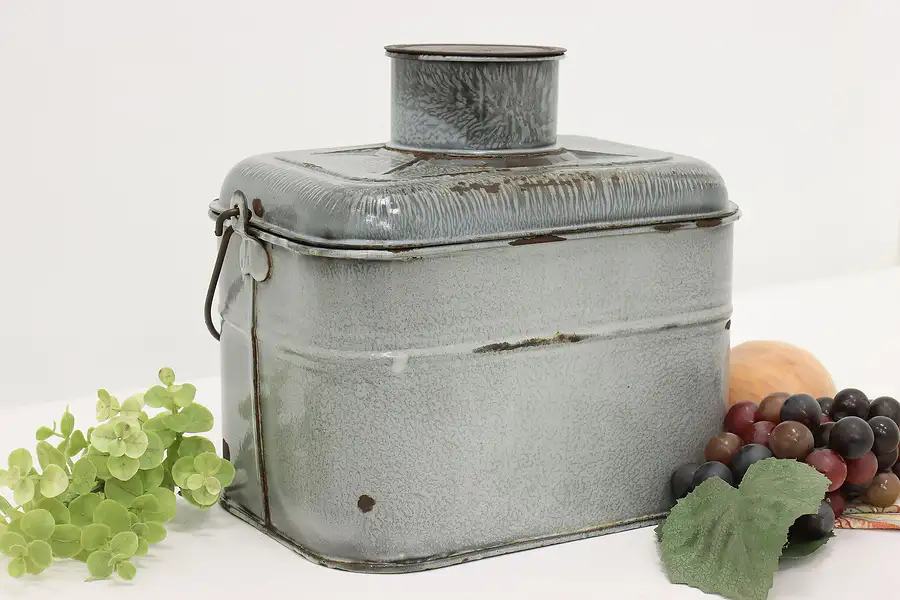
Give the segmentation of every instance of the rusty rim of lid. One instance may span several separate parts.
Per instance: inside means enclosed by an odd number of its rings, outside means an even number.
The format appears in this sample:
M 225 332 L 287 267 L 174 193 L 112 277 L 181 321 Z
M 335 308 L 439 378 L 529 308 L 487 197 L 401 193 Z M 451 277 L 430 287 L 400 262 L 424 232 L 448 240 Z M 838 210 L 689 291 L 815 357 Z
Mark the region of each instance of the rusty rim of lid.
M 479 60 L 544 60 L 562 57 L 566 53 L 566 48 L 551 46 L 488 44 L 403 44 L 385 46 L 385 50 L 388 55 L 400 58 L 421 59 Z

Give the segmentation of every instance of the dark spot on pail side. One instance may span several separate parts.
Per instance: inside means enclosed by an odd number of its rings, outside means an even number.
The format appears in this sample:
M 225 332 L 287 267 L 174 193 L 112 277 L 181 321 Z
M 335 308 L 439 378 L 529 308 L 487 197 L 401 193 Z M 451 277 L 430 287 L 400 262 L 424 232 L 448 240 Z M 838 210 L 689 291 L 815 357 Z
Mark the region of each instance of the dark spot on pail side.
M 730 330 L 731 326 L 731 321 L 730 319 L 726 322 L 725 327 L 725 329 L 728 330 Z
M 553 242 L 565 241 L 567 238 L 553 235 L 541 235 L 532 237 L 516 239 L 508 244 L 514 246 L 526 245 Z
M 653 228 L 657 231 L 663 232 L 667 232 L 683 228 L 686 225 L 683 223 L 662 223 L 654 226 Z
M 698 228 L 702 228 L 715 227 L 719 225 L 723 222 L 723 218 L 714 218 L 710 219 L 703 219 L 695 221 Z
M 571 334 L 557 333 L 553 338 L 531 338 L 518 342 L 513 343 L 507 342 L 494 343 L 478 347 L 473 350 L 474 353 L 498 352 L 505 351 L 567 343 L 576 343 L 586 339 L 586 336 L 575 334 Z
M 450 187 L 450 191 L 457 192 L 464 192 L 472 190 L 482 190 L 488 193 L 493 193 L 491 194 L 499 193 L 500 189 L 500 182 L 491 183 L 465 182 L 461 182 Z
M 258 198 L 254 198 L 252 201 L 252 210 L 255 216 L 260 217 L 264 216 L 264 209 L 261 200 Z
M 375 500 L 371 497 L 365 494 L 364 494 L 359 497 L 357 504 L 358 507 L 361 512 L 366 513 L 370 512 L 374 508 L 375 504 Z
M 222 457 L 226 460 L 230 462 L 231 458 L 230 457 L 230 449 L 228 444 L 226 440 L 223 438 L 222 443 Z

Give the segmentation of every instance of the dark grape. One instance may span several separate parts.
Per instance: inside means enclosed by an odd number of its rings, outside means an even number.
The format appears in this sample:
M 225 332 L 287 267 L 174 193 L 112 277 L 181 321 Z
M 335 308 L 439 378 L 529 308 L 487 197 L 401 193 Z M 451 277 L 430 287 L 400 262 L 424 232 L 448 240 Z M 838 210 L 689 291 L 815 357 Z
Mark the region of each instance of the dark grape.
M 878 467 L 877 458 L 871 452 L 867 452 L 864 456 L 858 459 L 846 461 L 847 467 L 847 471 L 846 482 L 852 484 L 869 484 L 878 471 Z
M 888 471 L 895 465 L 900 455 L 900 449 L 896 448 L 892 451 L 881 455 L 875 455 L 878 463 L 878 472 Z
M 891 472 L 877 474 L 867 490 L 865 496 L 865 500 L 873 506 L 884 508 L 892 505 L 900 495 L 900 478 L 895 474 Z
M 848 469 L 844 459 L 834 451 L 829 449 L 818 449 L 809 454 L 806 458 L 805 462 L 827 477 L 831 483 L 827 489 L 827 493 L 835 491 L 841 487 L 845 481 L 847 475 Z
M 780 422 L 795 421 L 801 423 L 811 430 L 819 426 L 822 415 L 822 411 L 818 402 L 811 395 L 805 394 L 794 394 L 785 400 L 780 413 Z
M 814 443 L 816 448 L 827 448 L 829 444 L 830 433 L 835 424 L 832 422 L 827 422 L 822 424 L 814 431 Z
M 877 416 L 869 418 L 868 423 L 874 434 L 874 440 L 872 450 L 876 455 L 883 454 L 897 448 L 900 443 L 900 429 L 894 421 L 886 416 Z
M 677 501 L 686 496 L 694 490 L 693 479 L 695 473 L 699 467 L 699 464 L 689 463 L 680 466 L 673 471 L 670 480 L 670 488 L 673 496 Z
M 900 476 L 900 462 L 897 463 L 896 463 L 891 467 L 891 471 L 895 473 L 896 475 Z
M 704 456 L 707 461 L 716 461 L 727 465 L 743 444 L 742 439 L 735 434 L 727 432 L 722 432 L 711 438 L 705 448 Z
M 848 502 L 853 502 L 863 497 L 871 482 L 867 482 L 862 484 L 852 484 L 844 482 L 846 483 L 840 488 L 840 492 Z
M 768 445 L 771 432 L 777 426 L 773 423 L 768 421 L 757 421 L 748 429 L 744 430 L 745 436 L 742 440 L 746 443 L 750 443 L 764 445 Z
M 755 463 L 762 460 L 770 458 L 774 455 L 767 447 L 757 444 L 747 444 L 741 448 L 732 460 L 731 465 L 731 469 L 736 483 L 740 483 L 749 468 Z
M 749 401 L 735 403 L 727 412 L 724 421 L 724 427 L 725 431 L 741 436 L 744 429 L 748 428 L 755 422 L 758 409 L 758 404 Z
M 813 435 L 805 425 L 795 421 L 784 421 L 773 429 L 770 435 L 769 447 L 775 457 L 785 459 L 797 459 L 802 460 L 813 450 L 814 444 Z
M 829 448 L 836 451 L 846 460 L 852 460 L 860 458 L 870 451 L 874 442 L 874 434 L 866 421 L 859 417 L 853 416 L 847 416 L 836 422 L 831 429 L 829 440 Z
M 869 417 L 884 416 L 889 418 L 900 426 L 900 402 L 893 398 L 886 396 L 882 396 L 872 401 L 870 406 Z
M 780 421 L 781 409 L 785 401 L 789 396 L 789 394 L 780 392 L 771 394 L 762 400 L 759 405 L 757 416 L 757 420 L 771 422 L 777 425 Z
M 830 415 L 835 422 L 840 420 L 848 416 L 853 416 L 858 417 L 864 420 L 867 419 L 870 407 L 867 396 L 860 390 L 853 388 L 848 388 L 839 392 L 834 397 L 834 401 Z
M 708 461 L 700 466 L 695 473 L 693 479 L 693 484 L 695 488 L 704 481 L 711 478 L 720 478 L 730 485 L 733 485 L 734 481 L 733 476 L 729 468 L 723 463 L 715 461 Z
M 791 527 L 789 531 L 789 539 L 799 541 L 811 541 L 820 539 L 826 536 L 833 530 L 835 520 L 833 508 L 829 503 L 823 500 L 820 504 L 817 513 L 802 516 L 797 519 Z
M 835 518 L 840 517 L 846 506 L 846 501 L 839 491 L 826 493 L 825 501 L 831 505 Z
M 829 415 L 825 414 L 823 414 L 821 419 L 820 424 L 829 423 L 833 422 L 833 421 Z
M 819 404 L 822 411 L 823 415 L 830 415 L 834 401 L 833 397 L 821 397 L 816 400 Z

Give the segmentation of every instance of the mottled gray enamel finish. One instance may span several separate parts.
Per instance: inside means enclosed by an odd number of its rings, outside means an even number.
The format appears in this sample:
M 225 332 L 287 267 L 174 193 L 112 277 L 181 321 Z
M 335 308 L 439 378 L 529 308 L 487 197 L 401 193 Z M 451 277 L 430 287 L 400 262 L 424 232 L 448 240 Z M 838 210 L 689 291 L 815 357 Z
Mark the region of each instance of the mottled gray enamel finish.
M 723 413 L 731 294 L 731 223 L 661 232 L 589 236 L 561 242 L 460 251 L 428 258 L 364 261 L 302 254 L 264 242 L 272 258 L 273 277 L 257 286 L 256 309 L 262 418 L 272 531 L 318 560 L 343 569 L 401 571 L 423 569 L 517 548 L 621 529 L 623 524 L 665 512 L 670 506 L 666 477 L 678 463 L 699 458 L 702 442 L 719 430 Z M 247 323 L 240 296 L 224 296 L 224 331 L 245 329 Z M 246 360 L 247 345 L 222 338 L 228 365 Z M 255 501 L 261 491 L 250 467 L 240 494 Z M 235 393 L 225 398 L 226 422 L 243 419 Z M 258 504 L 246 504 L 228 490 L 229 501 L 260 517 Z M 363 513 L 356 504 L 363 494 L 376 500 L 372 510 Z M 231 448 L 254 449 L 253 440 L 227 439 Z M 222 279 L 223 289 L 242 287 L 238 282 Z
M 528 150 L 552 147 L 556 142 L 557 132 L 558 64 L 557 60 L 472 62 L 461 61 L 421 60 L 398 57 L 392 60 L 391 144 L 400 147 L 447 151 Z
M 217 213 L 228 207 L 233 190 L 241 189 L 249 201 L 256 198 L 264 209 L 263 217 L 254 216 L 250 223 L 286 238 L 316 246 L 386 248 L 429 246 L 503 238 L 510 239 L 590 228 L 620 227 L 674 220 L 721 216 L 734 212 L 721 176 L 705 162 L 689 157 L 582 136 L 560 136 L 561 150 L 540 155 L 455 157 L 439 154 L 401 152 L 378 145 L 273 153 L 254 156 L 238 163 L 225 178 L 219 200 L 211 206 Z

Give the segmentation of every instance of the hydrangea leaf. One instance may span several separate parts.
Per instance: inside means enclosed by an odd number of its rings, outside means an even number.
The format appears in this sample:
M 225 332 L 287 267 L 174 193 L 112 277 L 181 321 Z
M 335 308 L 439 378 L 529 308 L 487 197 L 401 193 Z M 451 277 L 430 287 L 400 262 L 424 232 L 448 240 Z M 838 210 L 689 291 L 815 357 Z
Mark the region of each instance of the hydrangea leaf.
M 66 490 L 69 484 L 69 478 L 64 469 L 56 464 L 50 464 L 44 470 L 40 478 L 40 493 L 47 498 L 52 498 L 60 495 Z
M 185 487 L 193 491 L 199 489 L 204 483 L 204 476 L 198 473 L 196 473 L 187 478 Z
M 58 558 L 71 558 L 82 552 L 81 537 L 81 531 L 77 526 L 69 524 L 57 524 L 49 542 L 54 556 Z
M 37 574 L 49 567 L 52 562 L 52 548 L 46 541 L 40 540 L 34 540 L 28 544 L 28 551 L 26 565 L 29 561 L 32 564 L 28 570 L 32 573 Z
M 176 432 L 183 433 L 200 433 L 212 430 L 214 422 L 213 416 L 207 408 L 199 404 L 193 403 L 180 412 L 173 414 L 168 414 L 164 415 L 162 421 L 168 428 Z
M 71 522 L 71 517 L 70 510 L 61 502 L 55 498 L 45 498 L 36 504 L 36 508 L 47 510 L 53 516 L 55 524 L 66 524 Z
M 62 416 L 60 422 L 60 432 L 65 438 L 69 438 L 74 431 L 75 421 L 74 415 L 69 410 L 68 405 L 65 412 Z
M 20 578 L 24 576 L 27 571 L 27 569 L 24 557 L 19 556 L 11 561 L 8 566 L 8 573 L 11 577 L 16 578 Z
M 36 448 L 38 461 L 42 469 L 46 469 L 50 465 L 56 465 L 62 468 L 66 466 L 65 458 L 61 452 L 51 444 L 45 441 L 39 441 Z
M 79 527 L 83 527 L 94 522 L 94 513 L 103 500 L 98 494 L 92 493 L 79 496 L 71 502 L 69 507 L 71 519 L 71 523 Z
M 120 406 L 118 400 L 103 389 L 99 389 L 98 392 L 98 400 L 96 404 L 96 417 L 98 421 L 105 421 L 113 417 L 118 413 Z
M 125 507 L 113 500 L 104 499 L 97 507 L 94 513 L 94 522 L 107 525 L 110 529 L 112 534 L 116 534 L 121 532 L 130 530 L 131 522 L 128 511 Z
M 151 544 L 155 544 L 164 540 L 167 535 L 167 530 L 160 522 L 150 521 L 145 524 L 148 528 L 147 533 L 143 537 Z
M 25 513 L 25 514 L 20 520 L 21 531 L 30 538 L 36 540 L 46 540 L 50 538 L 55 528 L 56 524 L 52 514 L 48 511 L 44 509 L 35 509 Z
M 114 567 L 109 564 L 111 553 L 101 550 L 96 550 L 90 554 L 87 560 L 87 567 L 92 578 L 97 579 L 103 579 L 107 578 L 113 573 Z
M 148 389 L 144 395 L 144 401 L 147 406 L 154 408 L 167 408 L 171 410 L 174 406 L 174 401 L 171 397 L 171 394 L 164 387 L 157 385 Z
M 211 476 L 207 477 L 204 483 L 204 487 L 207 491 L 209 493 L 217 497 L 223 487 L 220 482 L 215 476 Z
M 42 426 L 37 429 L 35 436 L 37 440 L 45 440 L 49 438 L 53 435 L 53 431 L 50 427 Z
M 21 534 L 8 531 L 0 535 L 0 553 L 9 556 L 16 556 L 19 554 L 13 550 L 15 548 L 23 548 L 27 546 L 27 541 Z
M 149 526 L 144 523 L 139 522 L 132 524 L 131 529 L 139 538 L 145 537 L 149 532 Z
M 87 457 L 83 457 L 74 464 L 69 489 L 73 492 L 80 495 L 91 492 L 94 486 L 97 476 L 97 469 L 93 462 Z
M 143 485 L 140 477 L 135 476 L 125 481 L 122 481 L 114 477 L 107 481 L 104 490 L 106 497 L 121 504 L 126 508 L 130 507 L 135 499 L 143 494 Z
M 127 531 L 116 534 L 109 543 L 109 551 L 115 556 L 119 555 L 124 558 L 129 558 L 133 556 L 138 547 L 138 537 L 133 531 Z
M 104 480 L 108 480 L 112 476 L 109 470 L 108 463 L 109 456 L 105 453 L 101 453 L 92 446 L 88 453 L 87 457 L 94 466 L 97 472 L 97 478 Z
M 140 464 L 138 459 L 123 455 L 118 457 L 110 456 L 107 463 L 108 468 L 112 476 L 117 479 L 124 481 L 131 479 L 137 472 Z M 111 481 L 111 479 L 106 482 Z
M 660 549 L 663 565 L 672 583 L 689 585 L 711 594 L 718 594 L 736 600 L 763 600 L 767 597 L 790 526 L 800 515 L 815 513 L 829 483 L 825 477 L 806 464 L 791 460 L 769 458 L 752 465 L 737 490 L 718 478 L 706 480 L 685 498 L 677 502 L 663 526 Z
M 179 457 L 194 456 L 208 452 L 215 453 L 216 449 L 212 441 L 202 436 L 192 436 L 183 438 L 178 448 L 178 453 Z
M 33 460 L 29 451 L 23 448 L 19 448 L 11 452 L 8 458 L 8 464 L 10 468 L 17 467 L 20 473 L 24 475 L 30 472 L 33 466 Z
M 176 433 L 167 427 L 162 419 L 168 414 L 161 414 L 153 417 L 146 421 L 143 426 L 144 431 L 147 432 L 152 431 L 159 437 L 164 447 L 166 448 L 170 447 L 176 438 Z
M 118 436 L 115 427 L 112 423 L 104 423 L 93 430 L 91 437 L 91 445 L 99 451 L 102 452 L 108 452 L 111 443 L 118 440 Z
M 218 494 L 212 494 L 205 487 L 201 487 L 191 491 L 192 498 L 195 502 L 204 507 L 213 505 L 218 499 Z
M 194 457 L 190 456 L 186 456 L 177 460 L 171 470 L 172 476 L 176 484 L 180 487 L 186 487 L 189 477 L 197 473 L 194 464 Z
M 143 411 L 144 403 L 143 393 L 137 393 L 130 396 L 123 402 L 120 411 L 120 415 L 129 418 L 137 419 Z
M 158 435 L 152 431 L 141 432 L 147 441 L 144 451 L 139 457 L 140 462 L 139 469 L 146 470 L 153 469 L 161 465 L 165 458 L 165 447 L 162 441 Z
M 165 475 L 165 468 L 161 465 L 153 469 L 147 470 L 143 470 L 139 472 L 145 490 L 151 489 L 157 487 L 159 487 L 163 480 Z
M 126 443 L 122 440 L 117 438 L 109 442 L 107 449 L 108 454 L 112 457 L 119 457 L 125 455 L 126 451 Z
M 92 551 L 102 546 L 112 535 L 110 527 L 102 523 L 93 523 L 84 527 L 81 531 L 81 544 L 85 550 Z
M 155 512 L 145 511 L 142 515 L 145 522 L 153 522 L 164 523 L 169 521 L 175 516 L 177 503 L 175 494 L 171 490 L 164 488 L 154 488 L 146 492 L 155 495 L 159 502 L 159 510 Z
M 149 543 L 147 539 L 142 536 L 139 540 L 138 550 L 135 552 L 135 556 L 141 556 L 146 555 L 149 551 Z
M 222 488 L 226 487 L 232 483 L 235 477 L 235 468 L 229 460 L 222 459 L 219 469 L 215 474 L 214 477 L 219 480 Z
M 158 378 L 160 382 L 167 386 L 173 385 L 175 381 L 175 375 L 174 370 L 169 367 L 162 367 L 158 372 Z
M 191 405 L 194 401 L 196 394 L 196 388 L 191 384 L 181 384 L 183 385 L 173 386 L 170 388 L 170 392 L 176 405 L 182 408 L 185 408 Z
M 126 438 L 122 439 L 125 445 L 125 455 L 131 458 L 139 459 L 146 450 L 147 450 L 149 442 L 147 434 L 143 431 L 137 430 Z
M 84 433 L 79 430 L 75 430 L 70 437 L 68 451 L 69 456 L 75 456 L 88 446 Z
M 154 494 L 148 493 L 135 498 L 133 505 L 134 508 L 139 510 L 153 512 L 158 512 L 161 507 L 159 500 Z
M 116 563 L 116 573 L 124 580 L 129 581 L 133 579 L 136 575 L 136 569 L 133 563 L 127 560 Z
M 212 452 L 206 452 L 194 457 L 194 467 L 196 472 L 204 476 L 211 476 L 217 473 L 222 463 L 222 459 Z

